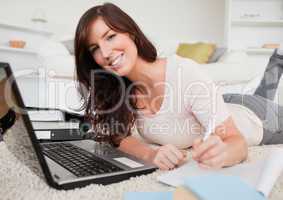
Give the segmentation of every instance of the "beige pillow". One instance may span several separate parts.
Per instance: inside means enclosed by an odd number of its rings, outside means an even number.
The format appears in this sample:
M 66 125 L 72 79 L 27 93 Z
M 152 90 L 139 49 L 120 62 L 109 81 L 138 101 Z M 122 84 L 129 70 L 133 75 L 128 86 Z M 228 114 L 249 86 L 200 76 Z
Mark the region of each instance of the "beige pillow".
M 207 63 L 212 54 L 214 53 L 216 46 L 215 44 L 209 43 L 197 42 L 199 43 L 180 43 L 176 52 L 176 54 L 182 57 L 189 58 L 201 64 Z

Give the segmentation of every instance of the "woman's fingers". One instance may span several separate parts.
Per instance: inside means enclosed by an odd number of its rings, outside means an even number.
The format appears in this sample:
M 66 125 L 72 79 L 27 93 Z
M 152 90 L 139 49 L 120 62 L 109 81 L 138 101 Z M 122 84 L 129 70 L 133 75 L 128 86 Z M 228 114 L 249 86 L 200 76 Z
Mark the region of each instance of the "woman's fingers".
M 164 161 L 163 161 L 160 159 L 156 159 L 154 163 L 157 164 L 155 165 L 159 167 L 159 169 L 164 170 L 170 170 L 170 167 L 165 164 Z
M 188 151 L 186 150 L 180 150 L 183 155 L 183 159 L 184 161 L 187 156 L 188 154 Z
M 215 169 L 218 169 L 222 167 L 223 165 L 223 163 L 225 159 L 225 152 L 220 154 L 219 155 L 207 160 L 202 161 L 201 164 L 208 167 Z
M 175 167 L 174 161 L 173 163 L 168 157 L 169 156 L 165 154 L 161 154 L 160 157 L 160 161 L 164 164 L 170 169 L 176 168 Z
M 192 147 L 195 149 L 196 148 L 203 142 L 202 139 L 203 138 L 196 138 L 193 143 Z
M 200 163 L 198 163 L 198 166 L 203 169 L 211 169 L 211 167 L 207 165 Z
M 169 170 L 170 168 L 165 164 L 160 161 L 159 162 L 157 165 L 159 168 L 159 169 L 164 170 Z
M 225 151 L 225 146 L 223 145 L 215 145 L 203 154 L 202 155 L 199 159 L 200 163 L 201 162 L 205 160 L 208 160 L 220 154 L 224 151 Z
M 226 147 L 227 147 L 226 143 L 223 142 L 220 137 L 216 135 L 211 135 L 208 139 L 201 143 L 198 147 L 193 150 L 193 158 L 199 162 L 200 167 L 205 168 L 213 168 L 217 169 L 223 167 L 225 159 L 227 158 L 226 153 L 227 155 Z
M 173 166 L 173 167 L 178 164 L 179 161 L 175 154 L 169 150 L 170 151 L 168 151 L 163 154 L 164 155 L 164 159 L 165 157 Z
M 168 147 L 171 151 L 171 152 L 175 154 L 176 158 L 179 160 L 183 160 L 185 156 L 184 157 L 184 152 L 183 152 L 173 145 L 168 145 Z
M 179 164 L 184 158 L 184 156 L 181 151 L 176 148 L 177 147 L 168 146 L 165 152 L 164 152 L 166 157 L 171 161 L 171 163 L 175 165 L 175 166 Z
M 212 136 L 211 136 L 206 140 L 204 141 L 195 148 L 193 150 L 192 155 L 195 160 L 199 160 L 202 155 L 211 148 L 219 142 L 221 142 L 218 140 L 222 140 L 220 138 Z
M 159 148 L 155 158 L 154 161 L 155 164 L 161 169 L 172 169 L 181 164 L 184 159 L 185 158 L 187 153 L 182 151 L 178 149 L 173 145 L 169 145 L 166 145 Z
M 199 162 L 200 167 L 205 168 L 221 168 L 226 158 L 226 144 L 222 141 L 220 137 L 213 135 L 203 142 L 201 138 L 196 139 L 193 144 L 193 150 L 192 154 L 193 158 Z M 183 151 L 178 149 L 173 145 L 169 144 L 163 146 L 159 148 L 154 160 L 154 162 L 159 168 L 163 170 L 167 170 L 172 169 L 181 164 L 186 159 L 187 152 L 183 150 Z

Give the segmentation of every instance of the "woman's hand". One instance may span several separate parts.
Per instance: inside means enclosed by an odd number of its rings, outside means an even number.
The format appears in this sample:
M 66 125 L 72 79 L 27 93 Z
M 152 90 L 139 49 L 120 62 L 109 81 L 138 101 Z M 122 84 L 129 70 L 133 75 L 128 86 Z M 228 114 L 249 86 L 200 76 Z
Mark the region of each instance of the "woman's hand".
M 157 148 L 156 153 L 153 159 L 153 163 L 158 166 L 161 170 L 168 170 L 173 169 L 178 166 L 182 164 L 185 160 L 187 153 L 186 151 L 182 150 L 180 150 L 173 145 L 169 144 Z
M 225 162 L 227 159 L 228 151 L 227 144 L 217 135 L 211 135 L 208 139 L 204 141 L 200 138 L 196 139 L 193 144 L 193 148 L 192 155 L 193 159 L 197 161 L 201 167 L 206 168 L 211 168 L 216 169 L 221 168 L 225 166 Z

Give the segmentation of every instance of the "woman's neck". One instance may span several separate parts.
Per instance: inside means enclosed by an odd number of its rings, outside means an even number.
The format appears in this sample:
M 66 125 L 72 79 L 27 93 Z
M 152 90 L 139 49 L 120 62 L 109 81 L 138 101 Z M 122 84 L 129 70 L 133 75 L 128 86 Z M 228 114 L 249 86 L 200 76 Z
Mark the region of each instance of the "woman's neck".
M 151 63 L 145 61 L 140 58 L 138 58 L 138 59 L 135 66 L 131 72 L 127 77 L 128 78 L 133 82 L 139 84 L 139 83 L 144 85 L 146 87 L 153 88 L 156 83 L 159 82 L 163 81 L 163 76 L 166 63 L 166 59 L 164 58 L 158 58 L 155 62 Z

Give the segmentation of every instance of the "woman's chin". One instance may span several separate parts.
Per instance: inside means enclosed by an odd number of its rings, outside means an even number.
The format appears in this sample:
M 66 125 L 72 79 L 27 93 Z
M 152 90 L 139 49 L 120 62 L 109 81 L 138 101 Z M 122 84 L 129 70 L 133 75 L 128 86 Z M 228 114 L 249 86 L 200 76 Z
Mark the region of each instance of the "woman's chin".
M 116 74 L 116 75 L 123 76 L 127 76 L 129 73 L 129 69 L 128 71 L 127 67 L 118 67 L 120 68 L 116 68 L 114 71 L 112 68 L 112 72 Z

